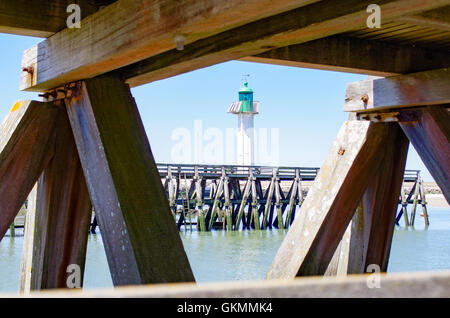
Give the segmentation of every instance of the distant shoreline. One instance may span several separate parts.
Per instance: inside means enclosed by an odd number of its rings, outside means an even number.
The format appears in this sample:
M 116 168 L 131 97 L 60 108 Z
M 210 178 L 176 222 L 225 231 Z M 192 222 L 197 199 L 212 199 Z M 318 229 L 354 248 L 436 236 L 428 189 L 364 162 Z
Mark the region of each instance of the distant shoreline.
M 427 204 L 427 206 L 431 207 L 450 208 L 450 206 L 447 202 L 443 194 L 426 194 L 425 196 Z

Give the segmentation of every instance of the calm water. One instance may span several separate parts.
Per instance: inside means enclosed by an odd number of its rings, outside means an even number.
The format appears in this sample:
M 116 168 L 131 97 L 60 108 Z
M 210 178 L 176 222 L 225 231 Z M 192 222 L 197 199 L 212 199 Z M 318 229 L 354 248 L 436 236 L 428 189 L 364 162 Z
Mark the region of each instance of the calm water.
M 215 231 L 207 233 L 195 232 L 182 232 L 181 237 L 194 273 L 197 282 L 240 280 L 262 280 L 285 235 L 284 231 L 272 230 L 274 231 L 243 231 L 235 232 Z M 450 269 L 450 209 L 446 209 L 429 207 L 430 226 L 426 229 L 422 218 L 418 216 L 422 210 L 417 214 L 415 229 L 405 229 L 402 225 L 395 230 L 388 272 Z M 23 237 L 5 237 L 0 243 L 0 292 L 12 292 L 17 291 L 20 272 L 20 261 L 22 249 Z M 109 274 L 106 257 L 103 248 L 102 240 L 100 235 L 89 235 L 85 279 L 85 288 L 112 287 L 112 282 Z

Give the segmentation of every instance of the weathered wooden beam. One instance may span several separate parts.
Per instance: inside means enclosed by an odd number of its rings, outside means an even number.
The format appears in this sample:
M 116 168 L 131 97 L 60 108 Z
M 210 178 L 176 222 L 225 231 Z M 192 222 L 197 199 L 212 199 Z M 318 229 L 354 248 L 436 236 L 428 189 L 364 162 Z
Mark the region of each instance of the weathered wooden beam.
M 400 125 L 436 182 L 441 189 L 448 203 L 450 203 L 450 118 L 449 109 L 445 106 L 434 106 L 400 112 L 399 119 Z M 449 92 L 449 86 L 445 89 Z
M 371 79 L 348 84 L 346 91 L 345 104 L 343 110 L 349 112 L 357 112 L 374 111 L 417 106 L 446 104 L 450 103 L 450 67 L 441 69 L 385 78 Z
M 2 238 L 13 221 L 31 190 L 53 155 L 53 148 L 55 136 L 54 129 L 57 121 L 59 109 L 54 104 L 31 101 L 23 101 L 15 104 L 0 127 L 0 208 L 0 239 Z
M 40 91 L 57 87 L 70 82 L 93 77 L 138 61 L 156 54 L 173 49 L 177 52 L 175 40 L 179 39 L 181 47 L 197 40 L 252 21 L 308 4 L 318 0 L 283 0 L 274 2 L 270 0 L 229 0 L 225 1 L 209 0 L 184 0 L 180 1 L 164 0 L 160 1 L 150 0 L 119 0 L 82 21 L 83 28 L 77 29 L 65 29 L 34 47 L 24 56 L 24 65 L 34 66 L 35 71 L 32 82 L 23 81 L 21 88 Z M 25 78 L 30 75 L 23 73 Z
M 33 253 L 30 290 L 82 287 L 83 283 L 86 251 L 92 207 L 70 124 L 65 110 L 60 112 L 55 130 L 56 136 L 54 155 L 38 181 L 37 189 L 36 208 L 33 235 Z M 78 277 L 68 278 L 72 274 L 78 275 Z
M 347 261 L 347 273 L 352 274 L 361 274 L 367 272 L 369 265 L 377 265 L 382 272 L 387 271 L 389 257 L 396 216 L 396 212 L 401 189 L 409 142 L 401 129 L 397 123 L 387 123 L 379 125 L 386 125 L 389 132 L 389 138 L 384 141 L 382 156 L 377 168 L 373 172 L 370 178 L 369 184 L 363 196 L 361 203 L 361 211 L 357 211 L 352 221 L 354 223 L 351 230 L 349 258 Z
M 253 56 L 245 57 L 240 60 L 245 61 L 298 67 L 364 74 L 379 76 L 390 76 L 450 67 L 450 56 L 448 52 L 415 47 L 408 45 L 396 45 L 391 43 L 340 36 L 332 36 L 301 44 L 293 45 L 276 49 Z
M 193 298 L 233 298 L 237 299 L 258 298 L 371 298 L 410 298 L 425 297 L 436 298 L 441 297 L 446 298 L 450 297 L 450 271 L 430 271 L 428 272 L 400 273 L 394 273 L 387 275 L 380 275 L 379 288 L 369 288 L 368 281 L 374 278 L 366 275 L 352 275 L 345 277 L 306 277 L 289 280 L 284 280 L 240 282 L 206 283 L 200 285 L 190 284 L 177 284 L 154 286 L 119 287 L 114 289 L 105 289 L 82 291 L 45 291 L 33 293 L 27 297 L 44 298 L 156 298 L 176 298 L 180 299 Z M 0 297 L 17 297 L 17 294 L 1 294 Z
M 275 48 L 302 43 L 360 28 L 366 26 L 367 12 L 367 2 L 352 1 L 341 1 L 337 7 L 335 1 L 321 1 L 292 11 L 251 23 L 246 25 L 188 45 L 183 52 L 169 51 L 125 67 L 119 71 L 131 86 L 137 86 L 229 60 L 242 58 L 248 56 L 256 55 Z M 385 1 L 378 2 L 383 13 L 383 19 L 394 19 L 405 14 L 420 12 L 429 5 L 438 6 L 448 4 L 448 0 L 442 3 L 420 2 Z
M 80 7 L 81 18 L 84 18 L 98 10 L 98 6 L 95 5 L 95 1 L 83 0 L 74 1 L 70 0 L 16 0 L 14 1 L 0 1 L 0 33 L 6 33 L 39 37 L 49 37 L 55 33 L 67 28 L 67 19 L 73 12 L 67 12 L 68 5 L 77 3 Z
M 328 0 L 316 2 L 298 0 L 273 2 L 268 0 L 249 1 L 237 0 L 222 2 L 204 0 L 200 4 L 195 0 L 179 2 L 164 1 L 166 7 L 155 14 L 155 10 L 159 8 L 159 2 L 152 6 L 145 6 L 149 2 L 142 0 L 120 0 L 84 20 L 85 27 L 75 31 L 64 30 L 24 53 L 23 67 L 34 67 L 35 71 L 32 75 L 23 72 L 21 89 L 33 91 L 51 89 L 76 80 L 87 78 L 120 68 L 120 74 L 132 86 L 140 85 L 219 63 L 261 53 L 274 48 L 301 43 L 364 27 L 368 18 L 367 3 L 356 0 L 341 1 L 337 7 L 335 1 Z M 449 4 L 450 0 L 379 0 L 384 19 L 393 19 L 399 16 L 421 12 Z M 182 51 L 175 49 L 174 37 L 182 34 L 186 38 L 185 45 Z M 106 28 L 105 23 L 115 26 Z
M 72 98 L 66 100 L 68 113 L 89 192 L 98 219 L 114 286 L 121 285 L 195 281 L 176 226 L 174 222 L 146 134 L 135 103 L 128 86 L 115 76 L 103 76 L 80 83 L 79 89 Z
M 435 29 L 446 31 L 450 31 L 450 6 L 446 6 L 438 9 L 432 10 L 418 14 L 409 16 L 399 17 L 398 21 Z
M 297 276 L 314 275 L 320 275 L 324 274 L 347 227 L 369 183 L 370 179 L 382 158 L 385 143 L 389 136 L 390 131 L 385 124 L 378 124 L 366 121 L 346 121 L 342 127 L 300 210 L 285 238 L 266 276 L 267 279 L 291 279 Z

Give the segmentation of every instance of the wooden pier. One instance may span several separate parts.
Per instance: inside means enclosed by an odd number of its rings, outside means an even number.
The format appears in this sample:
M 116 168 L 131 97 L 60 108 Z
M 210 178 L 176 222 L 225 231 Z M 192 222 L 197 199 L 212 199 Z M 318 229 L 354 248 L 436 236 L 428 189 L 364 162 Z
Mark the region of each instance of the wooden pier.
M 73 0 L 31 0 L 27 1 L 3 1 L 0 7 L 0 32 L 48 38 L 23 53 L 20 90 L 40 92 L 42 100 L 15 103 L 0 128 L 0 239 L 4 236 L 30 194 L 21 275 L 21 292 L 67 287 L 68 267 L 76 263 L 84 274 L 87 240 L 92 207 L 96 213 L 114 286 L 185 282 L 195 282 L 194 277 L 173 217 L 173 206 L 177 204 L 173 179 L 168 180 L 169 201 L 165 192 L 138 109 L 130 88 L 231 60 L 238 60 L 357 73 L 375 76 L 347 86 L 345 100 L 337 102 L 349 116 L 342 126 L 306 197 L 301 197 L 301 169 L 289 195 L 283 195 L 272 174 L 266 200 L 276 203 L 272 215 L 278 227 L 290 227 L 265 279 L 294 279 L 299 276 L 363 274 L 373 263 L 386 272 L 402 186 L 408 147 L 412 144 L 450 203 L 450 23 L 450 0 L 381 0 L 374 4 L 369 1 L 293 0 L 159 0 L 76 1 L 82 11 L 80 28 L 69 28 L 67 7 Z M 223 172 L 210 193 L 211 212 L 200 217 L 201 229 L 211 228 L 218 217 L 228 229 L 239 228 L 243 224 L 264 227 L 270 223 L 270 205 L 266 204 L 263 212 L 257 200 L 262 189 L 251 169 L 245 186 L 241 193 L 241 203 L 233 203 L 233 182 Z M 413 225 L 418 204 L 426 204 L 421 182 L 417 182 L 411 197 L 403 195 L 403 205 L 412 200 L 414 209 L 407 223 Z M 202 182 L 195 180 L 197 204 L 203 206 Z M 194 191 L 185 182 L 186 203 Z M 410 280 L 398 280 L 403 290 L 410 287 Z M 296 194 L 301 204 L 293 220 Z M 250 220 L 245 214 L 243 203 L 250 206 Z M 287 203 L 284 215 L 279 209 Z
M 168 164 L 159 163 L 157 165 L 178 229 L 191 230 L 193 223 L 198 231 L 208 231 L 212 229 L 234 230 L 245 229 L 264 229 L 269 228 L 288 229 L 308 192 L 310 185 L 315 179 L 320 168 L 310 167 L 288 167 L 209 165 Z M 426 207 L 425 196 L 419 170 L 406 170 L 403 181 L 402 195 L 399 199 L 400 209 L 396 219 L 398 224 L 402 214 L 408 221 L 404 226 L 414 226 L 416 206 L 421 205 L 424 212 L 426 225 L 429 223 Z M 407 207 L 409 203 L 413 205 L 411 216 L 408 217 Z M 413 189 L 405 196 L 406 186 Z

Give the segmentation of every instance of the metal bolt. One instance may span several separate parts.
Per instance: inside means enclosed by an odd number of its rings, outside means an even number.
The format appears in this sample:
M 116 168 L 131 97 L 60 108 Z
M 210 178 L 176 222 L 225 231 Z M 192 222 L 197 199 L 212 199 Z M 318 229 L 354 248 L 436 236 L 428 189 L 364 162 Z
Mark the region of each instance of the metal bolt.
M 26 73 L 32 74 L 34 73 L 34 69 L 33 66 L 28 66 L 30 67 L 26 67 L 22 68 L 23 73 L 24 72 L 28 72 Z
M 361 99 L 365 105 L 366 104 L 367 104 L 369 100 L 369 96 L 367 94 L 363 94 L 365 95 L 362 95 Z

